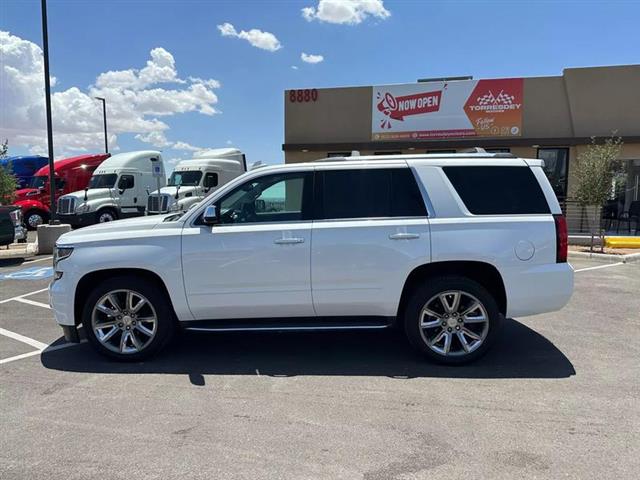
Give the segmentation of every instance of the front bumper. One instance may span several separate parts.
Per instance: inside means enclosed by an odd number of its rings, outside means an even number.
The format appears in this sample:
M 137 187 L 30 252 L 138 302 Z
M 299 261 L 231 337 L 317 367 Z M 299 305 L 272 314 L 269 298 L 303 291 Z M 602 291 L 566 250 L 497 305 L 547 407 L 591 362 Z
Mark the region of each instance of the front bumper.
M 61 278 L 52 281 L 49 285 L 49 303 L 52 309 L 56 321 L 61 327 L 70 326 L 76 327 L 74 305 L 76 288 L 79 278 L 72 269 L 64 270 Z
M 57 218 L 62 223 L 69 224 L 75 228 L 91 225 L 95 223 L 96 216 L 95 212 L 87 212 L 89 213 L 75 214 L 63 214 L 57 213 Z

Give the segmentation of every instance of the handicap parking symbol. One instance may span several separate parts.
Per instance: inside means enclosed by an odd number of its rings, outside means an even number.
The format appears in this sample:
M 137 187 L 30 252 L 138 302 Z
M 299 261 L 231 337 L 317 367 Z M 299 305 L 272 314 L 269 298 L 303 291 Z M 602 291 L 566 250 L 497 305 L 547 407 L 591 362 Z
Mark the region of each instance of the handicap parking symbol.
M 6 274 L 0 274 L 0 280 L 38 280 L 46 278 L 53 276 L 53 267 L 32 267 L 29 268 L 13 272 Z

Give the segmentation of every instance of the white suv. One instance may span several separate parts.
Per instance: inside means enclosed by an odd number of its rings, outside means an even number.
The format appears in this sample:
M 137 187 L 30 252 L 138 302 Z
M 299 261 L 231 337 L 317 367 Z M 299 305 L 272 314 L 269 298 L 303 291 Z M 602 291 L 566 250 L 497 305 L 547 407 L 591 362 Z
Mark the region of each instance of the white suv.
M 449 364 L 465 363 L 482 355 L 494 340 L 503 317 L 517 317 L 558 310 L 568 302 L 573 289 L 573 270 L 567 262 L 567 226 L 553 191 L 543 171 L 541 161 L 516 158 L 508 154 L 455 154 L 360 157 L 266 167 L 239 176 L 186 213 L 119 221 L 78 230 L 61 236 L 56 247 L 55 279 L 50 286 L 51 305 L 68 341 L 78 341 L 77 325 L 82 324 L 88 341 L 100 352 L 120 360 L 139 360 L 159 351 L 170 340 L 176 328 L 213 331 L 248 330 L 302 330 L 403 328 L 411 344 L 430 359 Z

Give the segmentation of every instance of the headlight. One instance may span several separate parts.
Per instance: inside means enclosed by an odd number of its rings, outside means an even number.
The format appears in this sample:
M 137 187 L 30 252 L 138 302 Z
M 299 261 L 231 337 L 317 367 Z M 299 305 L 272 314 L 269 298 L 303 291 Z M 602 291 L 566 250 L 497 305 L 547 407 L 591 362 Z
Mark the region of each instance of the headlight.
M 86 203 L 82 203 L 76 207 L 76 212 L 80 213 L 84 213 L 88 211 L 90 208 L 90 206 Z
M 172 211 L 176 211 L 181 210 L 181 207 L 179 203 L 177 202 L 173 202 L 170 207 L 169 210 Z
M 72 253 L 74 249 L 73 247 L 62 247 L 56 246 L 54 250 L 53 261 L 54 265 L 54 269 L 60 261 L 69 257 Z

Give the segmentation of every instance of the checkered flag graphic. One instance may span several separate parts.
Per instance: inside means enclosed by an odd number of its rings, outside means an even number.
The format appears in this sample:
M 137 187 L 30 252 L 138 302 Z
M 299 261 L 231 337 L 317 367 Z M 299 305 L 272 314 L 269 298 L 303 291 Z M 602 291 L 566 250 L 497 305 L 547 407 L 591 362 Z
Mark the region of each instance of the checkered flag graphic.
M 477 99 L 478 104 L 483 106 L 485 105 L 489 105 L 495 103 L 495 98 L 490 90 L 489 93 L 479 97 Z
M 515 98 L 513 95 L 506 94 L 502 90 L 499 95 L 496 98 L 496 103 L 499 103 L 505 105 L 511 105 Z
M 490 105 L 494 104 L 511 105 L 515 98 L 513 95 L 510 95 L 501 90 L 498 96 L 494 96 L 492 92 L 490 91 L 486 94 L 477 98 L 478 105 Z

